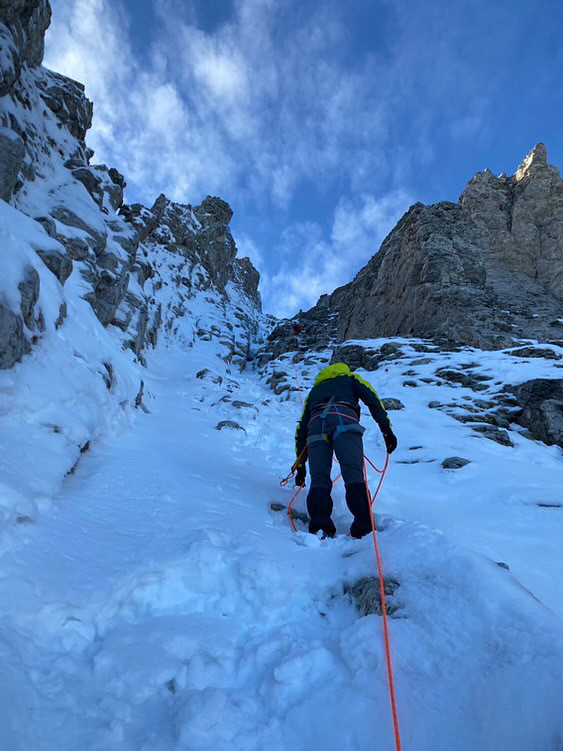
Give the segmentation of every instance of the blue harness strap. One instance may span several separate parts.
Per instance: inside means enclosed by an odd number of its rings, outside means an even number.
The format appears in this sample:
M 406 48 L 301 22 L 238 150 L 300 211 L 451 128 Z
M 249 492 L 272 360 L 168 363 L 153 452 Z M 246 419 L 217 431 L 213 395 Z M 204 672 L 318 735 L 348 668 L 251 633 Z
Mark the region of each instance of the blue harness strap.
M 341 433 L 348 432 L 357 432 L 361 434 L 365 433 L 365 427 L 364 427 L 358 423 L 353 424 L 345 425 L 338 425 L 335 430 L 333 437 L 333 440 L 337 438 Z

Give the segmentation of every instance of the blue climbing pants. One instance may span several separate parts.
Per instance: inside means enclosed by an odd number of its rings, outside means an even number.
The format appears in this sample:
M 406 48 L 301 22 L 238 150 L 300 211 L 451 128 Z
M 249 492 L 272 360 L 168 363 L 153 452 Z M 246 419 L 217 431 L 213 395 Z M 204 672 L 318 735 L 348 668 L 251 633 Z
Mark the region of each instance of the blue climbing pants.
M 310 420 L 308 432 L 308 458 L 310 478 L 310 488 L 307 499 L 307 506 L 310 518 L 309 531 L 315 533 L 321 529 L 328 536 L 335 535 L 335 528 L 331 518 L 333 503 L 331 498 L 332 482 L 330 476 L 334 452 L 339 463 L 346 490 L 347 505 L 354 516 L 351 532 L 353 536 L 360 537 L 371 531 L 371 511 L 366 490 L 363 469 L 364 456 L 362 434 L 364 429 L 359 425 L 357 414 L 353 408 L 345 405 L 328 403 L 323 409 L 315 412 Z

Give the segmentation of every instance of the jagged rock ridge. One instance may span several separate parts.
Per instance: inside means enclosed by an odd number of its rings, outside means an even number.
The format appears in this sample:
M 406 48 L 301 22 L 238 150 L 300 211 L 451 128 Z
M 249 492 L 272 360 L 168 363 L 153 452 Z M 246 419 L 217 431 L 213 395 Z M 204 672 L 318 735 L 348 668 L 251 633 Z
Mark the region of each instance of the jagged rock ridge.
M 548 165 L 546 147 L 540 143 L 526 158 L 513 177 L 495 176 L 488 170 L 477 174 L 469 183 L 457 204 L 444 202 L 429 206 L 418 203 L 412 206 L 385 240 L 379 251 L 350 283 L 319 299 L 315 307 L 279 327 L 272 335 L 272 350 L 276 354 L 292 347 L 292 323 L 297 322 L 321 344 L 328 340 L 340 342 L 350 339 L 401 335 L 433 338 L 490 349 L 509 347 L 523 339 L 560 340 L 563 336 L 563 182 L 557 168 Z

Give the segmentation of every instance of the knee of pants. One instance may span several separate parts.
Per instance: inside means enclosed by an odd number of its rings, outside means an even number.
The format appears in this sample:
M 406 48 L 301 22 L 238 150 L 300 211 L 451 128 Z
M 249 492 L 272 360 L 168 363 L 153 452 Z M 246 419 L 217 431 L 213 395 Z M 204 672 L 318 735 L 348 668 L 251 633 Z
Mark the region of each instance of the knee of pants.
M 335 439 L 334 444 L 335 453 L 340 465 L 341 472 L 346 486 L 351 484 L 364 483 L 364 464 L 363 443 L 361 434 L 353 432 L 346 432 L 341 434 Z
M 323 441 L 319 441 L 311 444 L 309 448 L 309 462 L 310 484 L 310 488 L 320 488 L 329 492 L 332 488 L 332 483 L 330 475 L 332 464 L 332 446 L 327 442 Z

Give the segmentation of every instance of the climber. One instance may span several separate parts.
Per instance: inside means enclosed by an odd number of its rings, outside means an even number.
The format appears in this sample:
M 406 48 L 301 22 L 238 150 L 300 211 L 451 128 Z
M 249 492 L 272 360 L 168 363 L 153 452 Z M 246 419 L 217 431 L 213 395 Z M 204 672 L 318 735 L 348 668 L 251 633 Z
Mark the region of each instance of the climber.
M 371 512 L 363 470 L 364 457 L 362 435 L 365 429 L 359 423 L 360 411 L 359 400 L 364 401 L 382 432 L 389 455 L 396 449 L 397 441 L 387 414 L 376 392 L 371 385 L 357 375 L 352 374 L 349 367 L 342 363 L 337 363 L 321 371 L 306 399 L 295 437 L 297 456 L 307 447 L 311 484 L 307 499 L 307 508 L 310 516 L 309 531 L 314 534 L 320 531 L 327 537 L 334 537 L 336 530 L 331 517 L 333 505 L 331 497 L 332 482 L 330 476 L 333 451 L 338 459 L 345 485 L 347 505 L 354 517 L 350 530 L 351 537 L 360 538 L 372 531 Z M 296 472 L 295 484 L 302 487 L 305 483 L 306 469 L 303 459 Z

